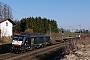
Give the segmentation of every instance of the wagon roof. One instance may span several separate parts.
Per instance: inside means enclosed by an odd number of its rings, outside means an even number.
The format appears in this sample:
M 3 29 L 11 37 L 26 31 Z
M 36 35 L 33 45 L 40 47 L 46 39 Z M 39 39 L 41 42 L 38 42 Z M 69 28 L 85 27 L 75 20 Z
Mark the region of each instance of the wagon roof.
M 49 36 L 51 35 L 38 35 L 40 34 L 32 35 L 21 35 L 17 34 L 19 35 L 13 35 L 16 36 L 21 36 L 28 37 L 26 36 L 33 37 L 40 37 Z

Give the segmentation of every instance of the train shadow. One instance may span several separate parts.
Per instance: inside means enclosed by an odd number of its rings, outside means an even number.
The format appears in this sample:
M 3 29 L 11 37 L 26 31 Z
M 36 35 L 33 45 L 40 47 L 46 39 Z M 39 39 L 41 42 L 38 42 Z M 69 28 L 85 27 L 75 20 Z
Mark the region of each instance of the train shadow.
M 0 54 L 3 54 L 11 52 L 10 51 L 11 44 L 2 44 L 4 45 L 0 45 Z

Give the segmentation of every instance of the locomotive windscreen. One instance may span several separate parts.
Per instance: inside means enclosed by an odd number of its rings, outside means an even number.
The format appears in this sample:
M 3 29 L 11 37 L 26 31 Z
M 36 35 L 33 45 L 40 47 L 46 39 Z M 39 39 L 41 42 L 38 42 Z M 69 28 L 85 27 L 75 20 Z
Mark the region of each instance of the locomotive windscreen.
M 24 37 L 25 36 L 14 36 L 13 40 L 22 41 L 23 41 Z

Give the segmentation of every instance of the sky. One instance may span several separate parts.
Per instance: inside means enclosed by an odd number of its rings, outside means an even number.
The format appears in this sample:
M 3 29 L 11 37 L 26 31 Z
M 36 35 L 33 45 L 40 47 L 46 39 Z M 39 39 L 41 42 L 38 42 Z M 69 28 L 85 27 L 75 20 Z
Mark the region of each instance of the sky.
M 19 20 L 25 17 L 29 17 L 31 16 L 36 17 L 36 16 L 38 17 L 39 16 L 43 18 L 54 19 L 56 22 L 57 20 L 58 28 L 73 29 L 80 29 L 80 25 L 81 25 L 81 29 L 86 29 L 90 30 L 90 0 L 0 0 L 0 2 L 4 2 L 3 3 L 8 5 L 12 8 L 12 12 L 13 14 L 14 20 Z

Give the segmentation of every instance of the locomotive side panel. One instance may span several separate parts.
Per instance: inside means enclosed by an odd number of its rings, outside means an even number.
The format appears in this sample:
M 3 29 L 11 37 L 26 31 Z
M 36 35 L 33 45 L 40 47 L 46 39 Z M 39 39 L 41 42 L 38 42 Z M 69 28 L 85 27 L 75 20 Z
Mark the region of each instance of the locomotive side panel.
M 31 45 L 31 41 L 30 37 L 26 37 L 26 38 L 24 42 L 24 46 L 23 44 L 25 50 L 26 48 L 28 50 L 29 49 Z

